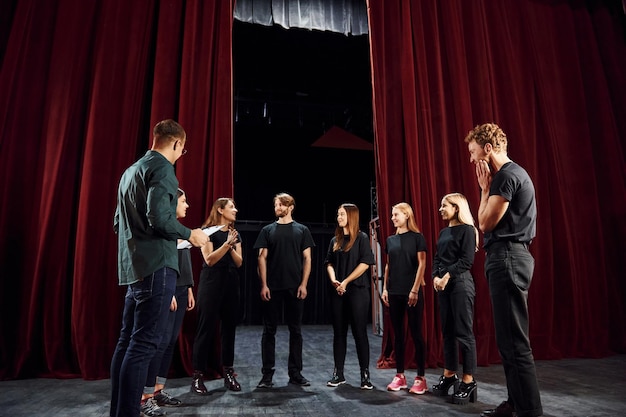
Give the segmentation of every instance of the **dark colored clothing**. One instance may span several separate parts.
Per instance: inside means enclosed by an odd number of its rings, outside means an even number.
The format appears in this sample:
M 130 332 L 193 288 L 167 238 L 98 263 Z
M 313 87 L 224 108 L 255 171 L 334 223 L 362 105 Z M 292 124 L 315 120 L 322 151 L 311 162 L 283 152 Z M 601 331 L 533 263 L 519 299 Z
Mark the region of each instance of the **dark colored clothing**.
M 303 268 L 302 253 L 308 248 L 313 248 L 315 244 L 309 228 L 295 221 L 285 224 L 274 222 L 263 227 L 254 245 L 254 249 L 267 248 L 267 286 L 272 290 L 296 289 L 301 285 Z
M 335 290 L 331 296 L 332 321 L 333 329 L 333 352 L 335 369 L 343 370 L 347 348 L 347 339 L 348 327 L 351 327 L 355 343 L 359 365 L 362 370 L 369 368 L 370 354 L 367 326 L 371 304 L 370 279 L 370 267 L 362 275 L 348 284 L 344 295 L 339 296 Z M 341 283 L 360 264 L 375 265 L 375 259 L 371 249 L 368 235 L 360 231 L 352 247 L 346 252 L 341 249 L 337 251 L 333 250 L 336 240 L 336 236 L 331 239 L 324 264 L 326 266 L 331 265 L 335 271 L 335 278 Z M 345 236 L 344 245 L 348 242 L 349 237 Z
M 150 363 L 147 379 L 145 387 L 152 388 L 158 383 L 165 384 L 171 364 L 176 343 L 178 339 L 188 304 L 188 289 L 193 286 L 193 275 L 190 248 L 178 249 L 179 259 L 179 266 L 180 274 L 177 279 L 175 293 L 178 308 L 174 311 L 169 310 L 167 317 L 167 323 L 161 341 L 157 350 Z M 153 392 L 144 392 L 150 394 Z
M 275 337 L 278 325 L 283 314 L 282 308 L 284 304 L 284 318 L 289 331 L 289 340 L 288 373 L 290 377 L 299 374 L 303 368 L 302 350 L 303 342 L 301 327 L 302 318 L 304 310 L 304 299 L 297 299 L 297 289 L 291 290 L 279 290 L 271 292 L 271 299 L 262 303 L 263 322 L 264 326 L 263 330 L 261 343 L 262 355 L 262 374 L 268 374 L 275 367 Z
M 176 219 L 177 195 L 178 182 L 176 178 L 173 165 L 159 152 L 151 150 L 125 171 L 120 180 L 113 227 L 118 236 L 118 285 L 128 285 L 120 335 L 111 363 L 111 415 L 119 417 L 125 416 L 136 417 L 140 412 L 140 401 L 150 362 L 161 342 L 167 323 L 167 316 L 179 273 L 177 246 L 177 238 L 188 240 L 192 232 Z
M 415 347 L 415 358 L 418 376 L 425 376 L 425 342 L 423 336 L 422 325 L 424 310 L 424 294 L 421 284 L 418 293 L 418 300 L 415 306 L 408 306 L 409 294 L 414 285 L 419 265 L 418 252 L 427 252 L 425 237 L 420 232 L 408 231 L 404 233 L 391 235 L 387 238 L 385 250 L 388 256 L 387 277 L 386 287 L 388 296 L 390 320 L 392 325 L 394 337 L 394 350 L 396 362 L 396 369 L 398 373 L 404 373 L 405 367 L 405 338 L 404 319 L 406 314 L 408 328 Z
M 473 226 L 465 224 L 461 224 L 455 226 L 443 228 L 440 232 L 437 242 L 437 250 L 433 259 L 432 278 L 438 277 L 442 278 L 445 274 L 449 272 L 451 277 L 448 284 L 464 273 L 469 271 L 473 264 L 475 256 L 476 246 L 476 231 Z
M 535 200 L 535 191 L 533 183 L 525 169 L 513 162 L 505 163 L 493 177 L 489 192 L 489 196 L 500 195 L 510 203 L 508 210 L 492 231 L 484 234 L 484 246 L 486 251 L 492 243 L 498 241 L 505 241 L 530 243 L 536 234 L 536 220 L 537 212 Z
M 120 180 L 118 191 L 118 203 L 114 217 L 114 229 L 118 236 L 118 271 L 119 285 L 127 285 L 138 281 L 164 267 L 171 268 L 178 272 L 178 257 L 176 242 L 178 238 L 187 240 L 191 234 L 191 230 L 180 223 L 176 218 L 178 180 L 176 178 L 173 165 L 162 155 L 158 152 L 150 150 L 140 159 L 126 170 Z
M 234 366 L 234 356 L 236 329 L 240 316 L 240 288 L 238 268 L 233 260 L 229 251 L 212 266 L 203 263 L 199 281 L 197 300 L 198 317 L 196 334 L 193 346 L 193 362 L 194 370 L 206 372 L 208 366 L 209 354 L 213 351 L 216 334 L 220 334 L 221 340 L 221 365 L 230 367 Z M 220 248 L 226 241 L 229 232 L 220 230 L 209 236 L 214 248 Z M 237 237 L 241 242 L 241 236 Z
M 387 238 L 385 251 L 388 255 L 388 278 L 386 288 L 389 295 L 400 295 L 407 296 L 411 290 L 414 284 L 419 264 L 417 256 L 417 252 L 427 252 L 426 242 L 423 234 L 417 232 L 409 231 L 404 233 L 391 235 Z
M 156 271 L 142 280 L 128 286 L 126 294 L 120 336 L 111 363 L 111 406 L 110 415 L 117 417 L 137 417 L 140 413 L 140 403 L 144 385 L 146 381 L 149 364 L 159 345 L 166 326 L 170 303 L 175 290 L 177 272 L 173 269 L 167 267 Z
M 333 330 L 333 355 L 335 368 L 340 369 L 344 369 L 345 360 L 347 349 L 347 336 L 349 326 L 352 330 L 352 333 L 355 343 L 358 361 L 360 368 L 365 369 L 369 368 L 370 358 L 370 353 L 368 336 L 367 331 L 368 321 L 371 304 L 371 293 L 369 288 L 362 286 L 354 286 L 344 294 L 340 296 L 334 290 L 330 296 Z
M 528 245 L 535 236 L 536 211 L 534 186 L 526 171 L 513 162 L 504 165 L 493 177 L 488 195 L 500 195 L 509 201 L 509 207 L 503 218 L 490 234 L 485 234 L 485 249 L 487 253 L 485 261 L 485 273 L 488 281 L 493 311 L 496 339 L 506 377 L 509 403 L 513 404 L 518 417 L 535 417 L 543 414 L 533 355 L 529 338 L 529 332 L 527 300 L 534 269 L 534 259 L 528 249 Z
M 290 334 L 289 343 L 288 371 L 290 376 L 298 375 L 302 370 L 302 340 L 301 326 L 305 300 L 297 298 L 297 289 L 302 284 L 303 264 L 303 252 L 307 249 L 315 246 L 310 230 L 305 226 L 297 222 L 293 221 L 286 224 L 275 222 L 263 227 L 254 245 L 254 249 L 267 248 L 266 277 L 267 284 L 271 292 L 271 300 L 262 302 L 262 309 L 264 329 L 261 342 L 262 358 L 262 373 L 267 374 L 275 367 L 275 336 L 284 304 L 284 315 Z
M 457 372 L 459 364 L 459 345 L 462 359 L 464 374 L 473 375 L 476 369 L 477 363 L 476 343 L 473 328 L 475 289 L 474 281 L 470 271 L 474 261 L 476 244 L 476 231 L 473 226 L 464 224 L 444 228 L 440 231 L 437 243 L 437 250 L 434 257 L 432 276 L 441 278 L 449 271 L 450 278 L 444 290 L 437 292 L 443 337 L 444 365 L 446 369 Z
M 414 345 L 414 358 L 416 365 L 418 376 L 425 376 L 425 343 L 422 326 L 424 313 L 424 293 L 423 288 L 421 285 L 418 294 L 418 299 L 415 306 L 408 306 L 408 292 L 404 295 L 388 295 L 389 307 L 389 315 L 393 330 L 394 340 L 394 351 L 396 363 L 396 369 L 397 373 L 404 373 L 406 360 L 405 351 L 406 351 L 404 322 L 406 315 L 408 328 Z
M 334 251 L 333 248 L 336 242 L 336 237 L 333 237 L 330 242 L 324 264 L 325 266 L 331 264 L 335 271 L 336 279 L 341 282 L 361 263 L 369 265 L 374 265 L 375 261 L 369 241 L 368 235 L 360 230 L 355 243 L 347 253 L 342 250 Z M 370 288 L 370 271 L 368 268 L 360 277 L 352 281 L 348 284 L 348 288 L 355 286 Z M 349 238 L 347 235 L 344 240 L 344 245 L 348 242 Z
M 179 261 L 179 276 L 177 282 L 177 287 L 183 287 L 188 288 L 194 286 L 193 273 L 193 269 L 191 257 L 191 252 L 189 247 L 185 249 L 178 249 Z

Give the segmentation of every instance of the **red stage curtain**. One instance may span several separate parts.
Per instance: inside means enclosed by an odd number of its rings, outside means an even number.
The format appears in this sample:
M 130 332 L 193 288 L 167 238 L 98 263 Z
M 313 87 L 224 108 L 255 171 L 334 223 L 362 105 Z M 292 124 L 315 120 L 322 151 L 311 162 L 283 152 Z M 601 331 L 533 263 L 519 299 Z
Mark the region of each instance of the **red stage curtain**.
M 393 230 L 389 219 L 392 205 L 403 200 L 411 204 L 429 244 L 428 276 L 439 230 L 444 226 L 437 211 L 442 195 L 456 191 L 466 195 L 475 214 L 479 204 L 479 190 L 463 136 L 477 124 L 494 121 L 502 126 L 509 138 L 509 156 L 527 169 L 535 182 L 539 215 L 537 237 L 530 248 L 537 262 L 529 299 L 531 341 L 536 358 L 596 357 L 626 350 L 626 313 L 623 308 L 626 289 L 619 267 L 626 248 L 623 237 L 626 227 L 624 139 L 626 135 L 626 48 L 624 42 L 624 13 L 619 2 L 599 1 L 497 0 L 405 1 L 368 0 L 375 122 L 378 200 L 382 243 Z M 473 270 L 477 291 L 474 323 L 480 366 L 499 361 L 494 335 L 490 302 L 483 269 L 484 252 L 477 255 Z M 443 361 L 438 310 L 430 279 L 426 288 L 425 336 L 427 340 L 427 366 L 441 366 Z M 389 354 L 390 330 L 386 321 L 379 364 L 393 362 Z M 414 352 L 409 338 L 407 352 Z
M 0 2 L 0 379 L 38 376 L 108 378 L 111 355 L 119 333 L 124 289 L 116 283 L 116 241 L 112 228 L 116 189 L 121 172 L 150 147 L 151 127 L 166 116 L 179 120 L 188 132 L 188 153 L 177 164 L 177 174 L 191 204 L 185 224 L 200 225 L 215 197 L 233 195 L 231 36 L 233 0 L 145 1 L 139 5 L 119 0 L 105 2 L 16 0 Z M 623 11 L 616 1 L 499 0 L 449 1 L 369 0 L 376 138 L 377 180 L 382 243 L 391 232 L 390 205 L 402 200 L 412 203 L 432 253 L 441 222 L 436 210 L 442 195 L 453 190 L 467 194 L 474 212 L 478 206 L 478 190 L 463 137 L 477 123 L 494 120 L 510 135 L 510 156 L 528 169 L 536 184 L 539 209 L 538 237 L 531 247 L 538 263 L 530 296 L 531 338 L 537 358 L 596 357 L 626 351 L 626 286 L 617 265 L 626 252 L 625 156 L 626 120 L 626 54 Z M 481 366 L 499 361 L 493 336 L 490 305 L 479 252 L 473 271 L 478 288 L 475 325 Z M 429 366 L 441 365 L 440 330 L 432 286 L 427 287 L 425 319 Z M 189 372 L 190 342 L 193 332 L 193 313 L 186 322 L 180 344 L 182 365 Z
M 78 0 L 2 2 L 3 28 L 1 33 L 0 112 L 0 193 L 2 212 L 0 216 L 1 300 L 0 379 L 27 376 L 81 377 L 91 379 L 108 377 L 110 360 L 119 334 L 124 290 L 116 281 L 116 239 L 112 227 L 116 190 L 121 173 L 151 146 L 151 127 L 162 118 L 174 118 L 187 130 L 189 152 L 176 165 L 181 187 L 186 190 L 191 206 L 184 224 L 199 226 L 216 197 L 233 195 L 232 148 L 232 1 L 138 2 L 112 0 L 102 3 Z M 182 337 L 181 346 L 188 367 L 189 337 Z

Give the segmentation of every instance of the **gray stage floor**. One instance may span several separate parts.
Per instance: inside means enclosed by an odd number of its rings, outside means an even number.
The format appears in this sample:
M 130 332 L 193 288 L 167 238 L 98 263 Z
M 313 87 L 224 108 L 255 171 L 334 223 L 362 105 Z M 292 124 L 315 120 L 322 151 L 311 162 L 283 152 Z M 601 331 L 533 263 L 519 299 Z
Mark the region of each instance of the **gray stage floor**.
M 311 387 L 298 387 L 288 384 L 286 368 L 288 330 L 284 326 L 280 326 L 277 338 L 277 361 L 274 389 L 256 389 L 260 374 L 260 354 L 258 350 L 262 329 L 257 326 L 240 326 L 238 330 L 235 366 L 242 392 L 225 391 L 222 380 L 208 381 L 207 386 L 212 392 L 211 396 L 203 397 L 189 393 L 190 378 L 169 379 L 166 389 L 185 403 L 180 407 L 166 409 L 169 416 L 320 416 L 464 416 L 479 415 L 482 410 L 499 404 L 505 397 L 504 375 L 501 366 L 479 367 L 475 377 L 478 383 L 478 402 L 464 406 L 454 405 L 429 393 L 418 396 L 403 392 L 386 392 L 386 386 L 396 373 L 391 369 L 375 369 L 375 363 L 379 356 L 382 339 L 378 336 L 370 334 L 373 391 L 359 390 L 359 371 L 353 341 L 350 334 L 346 366 L 347 384 L 332 389 L 325 385 L 332 371 L 332 331 L 330 326 L 304 326 L 304 366 L 303 375 L 311 381 Z M 554 361 L 536 361 L 545 416 L 618 416 L 626 414 L 626 354 L 600 359 L 570 359 Z M 10 417 L 31 416 L 77 417 L 82 416 L 104 417 L 109 415 L 110 380 L 89 381 L 81 380 L 30 379 L 11 381 L 0 381 L 0 416 Z M 442 369 L 427 369 L 426 376 L 429 387 L 436 382 Z M 414 370 L 407 370 L 407 376 L 414 376 Z

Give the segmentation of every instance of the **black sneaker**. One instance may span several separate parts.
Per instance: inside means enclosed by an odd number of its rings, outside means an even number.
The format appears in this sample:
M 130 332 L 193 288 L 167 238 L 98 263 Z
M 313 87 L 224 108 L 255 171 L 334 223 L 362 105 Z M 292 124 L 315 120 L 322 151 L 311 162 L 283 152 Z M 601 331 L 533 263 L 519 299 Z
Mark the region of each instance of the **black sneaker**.
M 335 370 L 331 379 L 327 382 L 327 386 L 332 387 L 336 387 L 342 384 L 346 383 L 346 381 L 342 372 L 339 372 Z
M 183 402 L 179 399 L 171 396 L 170 394 L 163 390 L 158 391 L 153 397 L 156 402 L 158 406 L 162 407 L 166 406 L 173 407 L 179 407 Z
M 365 369 L 364 369 L 362 370 L 361 371 L 361 383 L 360 388 L 366 390 L 372 390 L 374 387 L 370 380 L 370 375 L 369 370 Z
M 140 417 L 159 417 L 166 416 L 165 411 L 160 408 L 157 404 L 154 398 L 149 398 L 141 405 L 140 410 Z
M 273 373 L 264 373 L 261 380 L 260 381 L 257 385 L 257 388 L 270 388 L 274 385 L 272 381 Z
M 289 383 L 296 385 L 303 386 L 310 386 L 310 382 L 299 373 L 290 376 L 289 381 Z

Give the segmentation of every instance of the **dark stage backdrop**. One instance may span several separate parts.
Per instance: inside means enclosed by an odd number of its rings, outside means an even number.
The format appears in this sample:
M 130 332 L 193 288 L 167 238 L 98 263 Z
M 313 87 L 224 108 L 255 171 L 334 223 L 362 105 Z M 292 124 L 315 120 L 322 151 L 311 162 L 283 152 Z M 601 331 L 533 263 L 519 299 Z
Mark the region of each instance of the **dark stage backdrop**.
M 111 356 L 119 331 L 124 289 L 116 285 L 116 240 L 111 228 L 117 184 L 122 171 L 149 148 L 151 128 L 157 120 L 172 117 L 187 129 L 189 153 L 177 163 L 177 175 L 190 197 L 189 225 L 200 224 L 214 198 L 246 191 L 233 190 L 232 1 L 147 1 L 110 0 L 105 2 L 18 0 L 0 2 L 0 378 L 57 377 L 107 378 Z M 626 109 L 626 57 L 624 13 L 619 1 L 464 0 L 437 1 L 368 0 L 375 130 L 376 178 L 382 240 L 391 232 L 390 205 L 403 200 L 412 204 L 431 249 L 442 224 L 436 211 L 442 195 L 455 190 L 466 194 L 475 213 L 478 206 L 478 189 L 463 138 L 475 124 L 495 120 L 509 134 L 509 155 L 528 170 L 536 184 L 539 214 L 538 235 L 531 249 L 538 263 L 530 292 L 531 340 L 537 358 L 598 357 L 626 351 L 626 287 L 618 266 L 626 251 L 625 167 Z M 473 270 L 477 286 L 475 326 L 481 366 L 498 361 L 480 252 Z M 425 317 L 429 367 L 442 364 L 436 301 L 428 285 Z M 189 373 L 193 327 L 186 323 L 176 365 Z M 319 246 L 315 263 L 326 248 Z M 248 250 L 248 265 L 255 256 Z

